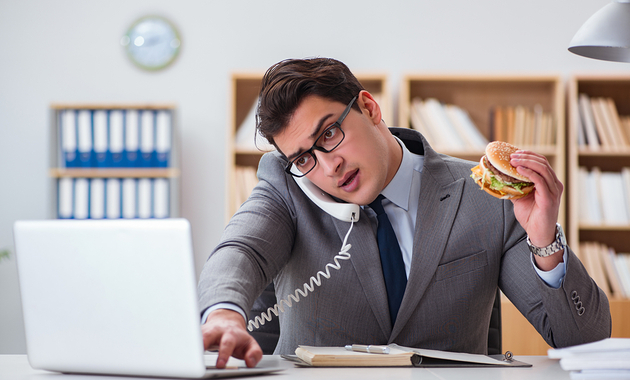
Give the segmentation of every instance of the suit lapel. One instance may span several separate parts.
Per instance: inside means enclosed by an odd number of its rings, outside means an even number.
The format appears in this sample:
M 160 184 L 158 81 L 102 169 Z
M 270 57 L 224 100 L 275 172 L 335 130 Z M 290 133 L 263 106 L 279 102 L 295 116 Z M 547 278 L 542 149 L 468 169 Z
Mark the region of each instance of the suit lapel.
M 425 166 L 423 170 L 416 228 L 413 245 L 413 256 L 411 264 L 409 279 L 399 312 L 390 340 L 394 340 L 409 319 L 422 298 L 436 271 L 446 246 L 448 239 L 461 199 L 465 182 L 464 178 L 454 179 L 446 168 L 444 162 L 430 149 L 425 149 Z
M 348 243 L 352 246 L 348 252 L 351 256 L 350 260 L 354 268 L 365 295 L 385 337 L 389 337 L 392 331 L 388 306 L 387 295 L 379 256 L 378 245 L 376 241 L 376 222 L 374 213 L 370 210 L 365 210 L 361 209 L 359 221 L 355 223 L 348 239 Z M 348 231 L 350 224 L 333 218 L 333 222 L 342 242 Z

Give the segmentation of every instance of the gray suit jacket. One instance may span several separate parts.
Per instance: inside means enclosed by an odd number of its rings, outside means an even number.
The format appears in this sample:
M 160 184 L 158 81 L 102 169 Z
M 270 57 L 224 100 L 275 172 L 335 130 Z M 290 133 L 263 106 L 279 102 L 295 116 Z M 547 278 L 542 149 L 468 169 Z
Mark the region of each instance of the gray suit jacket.
M 408 129 L 392 128 L 392 133 L 400 138 L 412 152 L 425 155 L 410 275 L 396 322 L 391 326 L 384 282 L 376 239 L 376 217 L 370 208 L 364 208 L 349 237 L 351 260 L 341 262 L 341 270 L 332 270 L 331 279 L 324 279 L 321 286 L 280 315 L 281 334 L 275 353 L 292 354 L 298 345 L 388 344 L 393 342 L 406 346 L 485 354 L 492 306 L 498 286 L 552 347 L 561 347 L 610 337 L 611 325 L 608 300 L 590 277 L 574 253 L 569 250 L 564 281 L 559 289 L 550 288 L 534 272 L 525 238 L 526 234 L 515 218 L 511 202 L 498 200 L 483 192 L 469 177 L 472 163 L 436 153 L 419 133 Z M 269 282 L 274 281 L 278 300 L 286 298 L 334 259 L 351 224 L 329 216 L 306 197 L 291 177 L 284 172 L 285 159 L 276 152 L 263 155 L 258 171 L 259 184 L 226 227 L 220 243 L 205 264 L 199 283 L 200 306 L 201 311 L 218 302 L 232 302 L 248 312 L 257 297 Z M 578 296 L 584 311 L 576 307 Z

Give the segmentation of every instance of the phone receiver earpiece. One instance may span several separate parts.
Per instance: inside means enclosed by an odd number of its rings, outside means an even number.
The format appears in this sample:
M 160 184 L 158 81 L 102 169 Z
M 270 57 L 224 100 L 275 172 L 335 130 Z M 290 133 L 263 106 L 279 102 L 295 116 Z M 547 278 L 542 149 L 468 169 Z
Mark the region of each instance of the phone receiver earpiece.
M 357 204 L 337 202 L 329 195 L 320 189 L 308 179 L 306 177 L 294 178 L 296 182 L 307 196 L 318 206 L 327 213 L 336 218 L 343 221 L 350 222 L 359 220 L 360 208 Z

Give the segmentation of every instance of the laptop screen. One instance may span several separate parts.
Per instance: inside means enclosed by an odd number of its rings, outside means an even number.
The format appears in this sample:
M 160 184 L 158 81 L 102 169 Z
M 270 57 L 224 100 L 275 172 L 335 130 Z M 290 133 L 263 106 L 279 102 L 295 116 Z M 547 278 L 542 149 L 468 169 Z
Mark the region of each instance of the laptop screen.
M 196 377 L 204 372 L 203 351 L 196 291 L 196 280 L 193 261 L 190 224 L 184 219 L 164 219 L 160 220 L 67 220 L 21 221 L 15 223 L 14 231 L 18 272 L 22 299 L 29 361 L 34 368 L 67 372 Z

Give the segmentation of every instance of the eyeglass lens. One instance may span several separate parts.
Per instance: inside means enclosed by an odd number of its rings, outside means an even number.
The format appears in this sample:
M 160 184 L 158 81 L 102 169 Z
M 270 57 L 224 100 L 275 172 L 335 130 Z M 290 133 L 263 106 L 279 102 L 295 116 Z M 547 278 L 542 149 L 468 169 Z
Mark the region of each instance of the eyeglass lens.
M 321 148 L 325 152 L 329 152 L 336 148 L 341 142 L 343 140 L 344 134 L 338 126 L 334 125 L 323 132 L 316 141 L 314 146 Z M 301 155 L 296 159 L 294 161 L 294 167 L 302 174 L 304 174 L 311 170 L 316 164 L 316 159 L 313 151 L 308 151 Z

